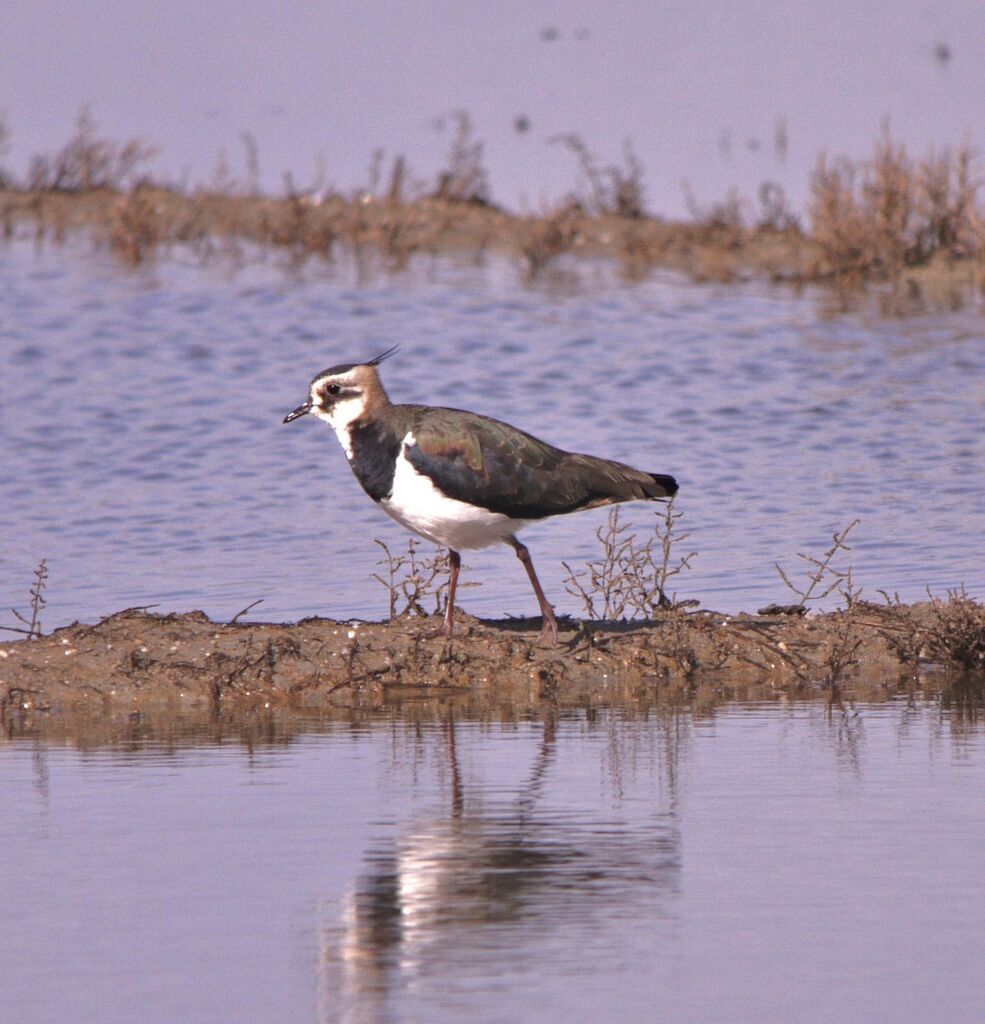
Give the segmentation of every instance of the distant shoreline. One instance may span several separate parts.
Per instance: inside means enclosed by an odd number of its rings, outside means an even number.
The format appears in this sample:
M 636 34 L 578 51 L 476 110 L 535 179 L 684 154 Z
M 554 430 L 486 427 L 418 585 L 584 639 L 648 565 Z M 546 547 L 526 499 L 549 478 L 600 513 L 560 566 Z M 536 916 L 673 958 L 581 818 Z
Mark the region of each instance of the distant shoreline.
M 209 188 L 167 185 L 141 173 L 154 150 L 139 140 L 118 143 L 99 137 L 84 110 L 74 135 L 59 152 L 35 156 L 28 176 L 20 182 L 0 167 L 0 233 L 5 239 L 31 238 L 40 244 L 61 242 L 71 234 L 86 231 L 94 244 L 132 267 L 161 257 L 174 247 L 189 247 L 204 260 L 243 256 L 243 245 L 285 251 L 293 260 L 333 260 L 343 251 L 363 270 L 401 271 L 417 255 L 449 254 L 479 261 L 490 251 L 514 261 L 522 278 L 534 281 L 563 258 L 609 258 L 627 280 L 640 280 L 656 268 L 679 271 L 696 281 L 726 282 L 756 280 L 792 285 L 827 284 L 846 294 L 880 283 L 905 300 L 952 303 L 956 291 L 985 295 L 985 211 L 978 201 L 981 161 L 968 142 L 918 160 L 886 133 L 877 140 L 870 160 L 855 162 L 820 155 L 810 181 L 810 203 L 804 218 L 790 211 L 781 187 L 766 181 L 753 202 L 731 193 L 720 202 L 700 208 L 693 200 L 691 220 L 667 220 L 651 213 L 645 203 L 644 172 L 630 152 L 623 167 L 602 167 L 577 135 L 564 138 L 579 161 L 584 185 L 540 213 L 516 213 L 493 205 L 482 153 L 467 116 L 462 114 L 445 169 L 430 183 L 414 182 L 401 156 L 384 173 L 379 161 L 374 162 L 368 186 L 345 192 L 298 186 L 286 175 L 284 196 L 263 195 L 257 186 L 255 143 L 247 148 L 247 177 L 238 181 L 225 168 Z
M 165 258 L 173 248 L 187 246 L 205 261 L 243 257 L 237 246 L 250 245 L 283 251 L 296 260 L 332 260 L 342 251 L 365 271 L 400 272 L 418 255 L 445 255 L 479 261 L 491 253 L 515 262 L 521 279 L 534 282 L 563 258 L 610 259 L 627 281 L 642 280 L 653 270 L 671 270 L 698 282 L 725 283 L 759 281 L 792 286 L 825 285 L 851 293 L 879 283 L 902 288 L 907 298 L 933 300 L 944 290 L 958 288 L 985 294 L 985 257 L 960 257 L 938 252 L 922 263 L 889 268 L 875 265 L 838 270 L 819 243 L 794 228 L 740 227 L 711 222 L 680 222 L 588 214 L 572 204 L 544 216 L 519 216 L 492 207 L 430 198 L 406 202 L 373 199 L 240 197 L 210 193 L 187 195 L 148 185 L 127 192 L 104 189 L 75 193 L 0 190 L 0 232 L 6 240 L 29 239 L 38 244 L 60 244 L 73 234 L 86 232 L 95 248 L 110 252 L 127 267 Z

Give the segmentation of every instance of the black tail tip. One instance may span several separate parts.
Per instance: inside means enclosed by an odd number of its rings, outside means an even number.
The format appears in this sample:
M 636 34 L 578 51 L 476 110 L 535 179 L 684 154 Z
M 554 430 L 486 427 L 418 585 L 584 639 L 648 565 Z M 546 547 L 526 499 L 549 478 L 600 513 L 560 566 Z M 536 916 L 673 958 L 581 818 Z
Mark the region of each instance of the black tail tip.
M 666 497 L 672 497 L 679 491 L 679 486 L 675 478 L 672 476 L 660 474 L 649 474 L 655 483 L 664 490 Z

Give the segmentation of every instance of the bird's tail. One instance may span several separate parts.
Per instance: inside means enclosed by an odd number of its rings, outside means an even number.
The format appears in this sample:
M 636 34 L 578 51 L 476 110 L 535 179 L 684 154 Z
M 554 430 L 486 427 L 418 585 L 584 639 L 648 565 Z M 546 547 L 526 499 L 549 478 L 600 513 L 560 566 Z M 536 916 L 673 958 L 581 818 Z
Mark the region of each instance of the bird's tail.
M 672 497 L 678 490 L 678 485 L 673 476 L 641 471 L 622 463 L 586 455 L 569 455 L 566 462 L 577 470 L 573 476 L 577 481 L 579 493 L 567 511 L 633 500 L 651 500 Z
M 653 498 L 665 497 L 669 498 L 674 496 L 679 489 L 678 483 L 673 476 L 662 474 L 653 474 L 649 474 L 652 479 L 656 488 L 660 488 L 658 492 L 652 495 Z

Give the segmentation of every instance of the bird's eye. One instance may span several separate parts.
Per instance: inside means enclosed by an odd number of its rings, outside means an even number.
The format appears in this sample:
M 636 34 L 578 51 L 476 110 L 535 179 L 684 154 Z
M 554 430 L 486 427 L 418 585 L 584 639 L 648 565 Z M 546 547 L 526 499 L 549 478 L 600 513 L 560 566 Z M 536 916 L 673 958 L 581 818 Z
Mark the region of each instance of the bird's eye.
M 325 391 L 328 394 L 333 395 L 337 395 L 341 389 L 339 384 L 335 383 L 331 383 L 326 386 Z

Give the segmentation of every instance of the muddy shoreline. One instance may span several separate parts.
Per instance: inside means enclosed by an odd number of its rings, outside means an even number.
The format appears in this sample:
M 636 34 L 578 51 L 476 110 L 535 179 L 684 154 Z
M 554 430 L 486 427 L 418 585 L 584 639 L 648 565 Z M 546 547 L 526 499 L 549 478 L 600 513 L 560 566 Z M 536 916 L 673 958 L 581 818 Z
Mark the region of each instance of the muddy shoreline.
M 310 709 L 380 704 L 396 697 L 476 695 L 522 701 L 529 705 L 560 700 L 605 700 L 608 695 L 692 698 L 700 691 L 714 701 L 753 695 L 819 695 L 843 687 L 896 688 L 902 679 L 967 677 L 985 671 L 985 608 L 968 599 L 958 608 L 953 601 L 885 606 L 858 602 L 848 610 L 816 614 L 739 614 L 673 611 L 653 622 L 581 622 L 563 617 L 557 646 L 537 644 L 539 620 L 481 620 L 462 614 L 453 641 L 428 636 L 437 621 L 417 617 L 388 622 L 345 622 L 312 617 L 293 624 L 212 622 L 203 612 L 157 615 L 138 609 L 117 613 L 91 625 L 74 623 L 42 637 L 0 642 L 0 711 L 4 718 L 84 712 L 97 717 L 139 712 L 176 714 L 221 709 Z
M 518 215 L 491 205 L 432 197 L 397 200 L 373 195 L 283 198 L 202 192 L 191 194 L 156 186 L 141 186 L 128 191 L 106 188 L 70 192 L 0 189 L 0 234 L 7 239 L 32 239 L 36 245 L 61 244 L 75 235 L 87 235 L 96 250 L 109 252 L 128 267 L 167 257 L 176 246 L 188 249 L 204 263 L 220 260 L 241 266 L 265 251 L 283 252 L 294 266 L 310 260 L 352 263 L 359 278 L 405 270 L 413 258 L 443 256 L 481 262 L 491 253 L 514 263 L 521 280 L 533 281 L 563 266 L 575 270 L 583 260 L 608 260 L 628 281 L 641 280 L 657 269 L 682 273 L 695 282 L 731 283 L 757 280 L 797 287 L 813 284 L 831 285 L 845 304 L 867 284 L 880 285 L 879 302 L 886 312 L 961 304 L 985 294 L 985 258 L 976 253 L 939 251 L 917 263 L 874 261 L 862 267 L 833 254 L 823 242 L 790 223 L 745 225 L 710 214 L 707 220 L 675 221 L 647 215 L 631 218 L 590 211 L 574 199 L 542 215 Z
M 733 224 L 676 222 L 648 216 L 633 218 L 591 213 L 572 200 L 543 215 L 519 215 L 488 204 L 431 197 L 396 199 L 371 195 L 285 198 L 205 192 L 190 194 L 153 185 L 127 191 L 109 188 L 72 192 L 0 189 L 0 218 L 5 236 L 59 244 L 78 231 L 87 231 L 95 247 L 109 252 L 130 266 L 166 255 L 172 246 L 188 246 L 204 260 L 226 258 L 236 262 L 248 259 L 244 245 L 284 251 L 296 260 L 314 258 L 331 262 L 343 253 L 353 259 L 361 273 L 402 270 L 414 255 L 445 255 L 479 260 L 490 252 L 514 260 L 523 276 L 534 279 L 561 256 L 613 259 L 630 278 L 658 268 L 680 271 L 699 281 L 729 281 L 755 278 L 802 283 L 830 279 L 834 273 L 818 245 L 795 229 L 743 228 Z

